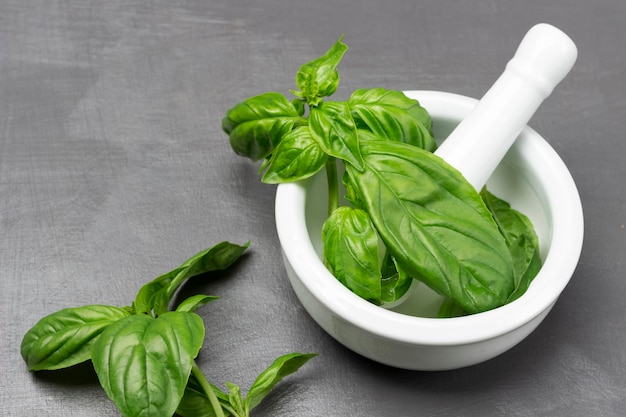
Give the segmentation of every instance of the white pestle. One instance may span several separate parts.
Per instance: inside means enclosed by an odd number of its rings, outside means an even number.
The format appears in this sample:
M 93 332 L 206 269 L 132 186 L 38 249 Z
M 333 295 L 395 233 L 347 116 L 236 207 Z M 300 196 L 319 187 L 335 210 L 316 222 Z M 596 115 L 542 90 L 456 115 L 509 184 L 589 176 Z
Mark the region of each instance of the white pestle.
M 464 176 L 477 190 L 481 189 L 544 99 L 549 96 L 556 85 L 563 79 L 573 66 L 577 56 L 577 49 L 573 41 L 560 30 L 550 25 L 542 23 L 531 28 L 521 42 L 514 56 L 508 63 L 503 73 L 467 116 L 438 148 L 435 153 L 461 172 Z
M 461 172 L 474 188 L 480 191 L 520 133 L 545 98 L 549 96 L 554 88 L 567 74 L 573 66 L 577 56 L 577 48 L 571 39 L 559 29 L 547 24 L 538 24 L 530 29 L 521 42 L 514 56 L 508 63 L 503 73 L 478 103 L 439 147 L 435 153 Z M 432 302 L 439 303 L 440 296 L 424 285 L 417 286 L 414 281 L 407 293 L 397 301 L 383 305 L 385 308 L 410 315 L 422 315 L 413 311 L 415 306 L 426 305 Z

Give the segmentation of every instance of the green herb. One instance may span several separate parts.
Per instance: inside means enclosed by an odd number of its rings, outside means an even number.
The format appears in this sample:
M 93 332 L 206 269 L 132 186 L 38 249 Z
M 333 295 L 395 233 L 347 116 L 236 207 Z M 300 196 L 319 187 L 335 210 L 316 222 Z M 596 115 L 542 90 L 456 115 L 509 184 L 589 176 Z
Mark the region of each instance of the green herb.
M 322 231 L 322 238 L 325 243 L 325 252 L 330 270 L 338 280 L 364 299 L 376 301 L 382 299 L 382 273 L 379 260 L 378 247 L 378 237 L 367 213 L 360 209 L 343 206 L 333 211 L 328 219 L 324 224 Z
M 487 206 L 493 215 L 496 222 L 505 239 L 508 248 L 511 253 L 514 263 L 515 289 L 506 302 L 511 302 L 518 298 L 526 291 L 532 280 L 539 271 L 541 267 L 541 263 L 538 238 L 530 221 L 527 217 L 518 211 L 512 209 L 506 201 L 500 199 L 483 188 L 481 195 Z
M 222 125 L 237 153 L 255 160 L 262 159 L 262 180 L 268 184 L 304 180 L 325 169 L 328 181 L 329 201 L 328 217 L 322 229 L 325 264 L 338 280 L 358 295 L 376 304 L 395 301 L 406 292 L 412 279 L 420 280 L 445 297 L 440 313 L 445 316 L 480 312 L 492 309 L 518 298 L 526 289 L 540 268 L 538 240 L 532 225 L 526 217 L 485 190 L 479 194 L 457 170 L 433 153 L 436 148 L 430 115 L 416 100 L 409 99 L 402 92 L 380 88 L 358 89 L 345 101 L 325 100 L 336 91 L 339 81 L 337 67 L 347 48 L 341 38 L 324 55 L 302 66 L 296 75 L 295 99 L 291 101 L 280 93 L 267 93 L 245 100 L 228 111 Z M 350 206 L 340 206 L 337 161 L 346 165 L 342 179 Z
M 278 358 L 258 376 L 248 391 L 245 397 L 241 394 L 240 387 L 229 382 L 225 382 L 229 393 L 224 392 L 217 387 L 208 383 L 197 367 L 193 368 L 184 396 L 177 410 L 177 414 L 183 417 L 202 417 L 228 415 L 235 417 L 247 417 L 250 411 L 254 408 L 267 396 L 274 386 L 287 376 L 295 372 L 309 360 L 317 355 L 311 354 L 291 353 Z M 219 408 L 212 405 L 220 403 L 224 414 L 218 414 L 213 411 Z M 205 394 L 212 391 L 211 396 Z
M 43 318 L 25 334 L 21 346 L 21 353 L 30 371 L 51 370 L 65 368 L 91 360 L 103 389 L 126 417 L 172 416 L 175 412 L 184 417 L 211 416 L 224 416 L 247 417 L 249 413 L 269 392 L 283 378 L 296 371 L 315 355 L 294 353 L 280 357 L 259 376 L 244 399 L 238 386 L 228 382 L 229 394 L 225 394 L 217 387 L 209 383 L 195 361 L 204 340 L 205 330 L 202 319 L 195 310 L 218 297 L 203 295 L 194 295 L 181 302 L 174 311 L 169 308 L 176 291 L 189 278 L 210 272 L 227 269 L 244 253 L 248 246 L 222 242 L 190 258 L 179 267 L 157 278 L 141 287 L 131 307 L 95 305 L 64 309 Z

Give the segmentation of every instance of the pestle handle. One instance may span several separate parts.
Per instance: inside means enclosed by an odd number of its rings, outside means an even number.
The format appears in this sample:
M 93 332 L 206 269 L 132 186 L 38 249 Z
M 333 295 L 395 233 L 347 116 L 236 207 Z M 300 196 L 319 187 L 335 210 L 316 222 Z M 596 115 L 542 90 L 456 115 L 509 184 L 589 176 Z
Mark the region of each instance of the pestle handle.
M 470 113 L 440 146 L 435 153 L 459 170 L 478 191 L 482 188 L 517 137 L 544 99 L 549 96 L 554 88 L 569 72 L 577 58 L 577 48 L 571 39 L 561 31 L 553 26 L 541 23 L 531 28 L 521 42 L 514 56 L 508 63 L 503 73 Z

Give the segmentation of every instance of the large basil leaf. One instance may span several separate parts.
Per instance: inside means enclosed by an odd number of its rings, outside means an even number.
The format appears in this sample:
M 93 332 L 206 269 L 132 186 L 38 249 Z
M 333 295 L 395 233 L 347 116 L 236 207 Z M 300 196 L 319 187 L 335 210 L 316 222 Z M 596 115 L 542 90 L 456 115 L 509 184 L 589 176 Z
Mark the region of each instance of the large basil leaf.
M 348 162 L 354 166 L 360 171 L 364 165 L 360 153 L 359 144 L 356 127 L 350 112 L 350 108 L 346 102 L 323 102 L 317 107 L 311 109 L 309 117 L 309 124 L 312 137 L 317 141 L 320 146 L 328 155 Z
M 348 48 L 346 44 L 342 42 L 342 36 L 325 54 L 301 66 L 296 75 L 296 85 L 301 91 L 292 91 L 295 95 L 304 99 L 311 106 L 315 107 L 321 102 L 323 98 L 332 95 L 337 89 L 339 82 L 339 75 L 336 68 Z
M 244 156 L 256 161 L 267 157 L 285 134 L 297 126 L 306 124 L 306 120 L 302 116 L 299 110 L 282 94 L 275 92 L 268 92 L 248 99 L 236 105 L 226 112 L 226 116 L 222 121 L 222 128 L 229 136 L 231 146 L 238 155 Z
M 328 157 L 317 142 L 312 136 L 308 126 L 301 126 L 286 134 L 276 148 L 272 155 L 266 171 L 261 180 L 266 183 L 279 183 L 303 180 L 317 173 L 324 165 Z
M 176 291 L 184 281 L 194 276 L 213 271 L 226 269 L 238 259 L 248 247 L 249 243 L 239 245 L 224 241 L 198 253 L 187 260 L 179 267 L 165 274 L 146 284 L 139 290 L 134 303 L 134 308 L 137 313 L 150 314 L 153 310 L 156 315 L 167 311 L 172 297 Z
M 91 359 L 91 346 L 101 333 L 112 324 L 130 314 L 127 309 L 102 305 L 89 305 L 81 307 L 63 309 L 43 318 L 24 335 L 21 345 L 21 355 L 27 364 L 30 371 L 62 369 Z
M 277 384 L 287 376 L 295 372 L 317 354 L 303 353 L 289 353 L 278 358 L 258 376 L 250 388 L 244 401 L 244 406 L 245 410 L 249 411 L 256 407 L 269 393 L 273 388 Z
M 432 127 L 430 115 L 416 100 L 408 98 L 402 91 L 388 90 L 381 88 L 357 89 L 350 97 L 348 103 L 358 129 L 368 129 L 381 138 L 408 143 L 430 151 L 434 151 L 436 144 L 432 134 Z
M 204 326 L 201 318 L 194 313 L 180 312 L 168 312 L 155 319 L 146 315 L 132 315 L 116 322 L 104 331 L 93 346 L 92 353 L 92 360 L 101 385 L 109 397 L 113 400 L 124 416 L 129 417 L 169 416 L 175 412 L 184 392 L 191 370 L 193 360 L 197 355 L 204 339 Z
M 403 270 L 412 277 L 422 281 L 441 294 L 450 298 L 471 313 L 489 310 L 504 304 L 514 288 L 514 276 L 510 252 L 490 213 L 474 188 L 452 167 L 436 155 L 413 146 L 398 142 L 373 140 L 361 142 L 361 151 L 366 169 L 360 172 L 347 164 L 346 169 L 381 238 Z
M 381 304 L 381 274 L 378 250 L 378 237 L 368 215 L 365 211 L 346 206 L 342 206 L 333 211 L 324 224 L 322 230 L 322 238 L 324 250 L 324 262 L 328 269 L 342 284 L 361 297 L 377 304 Z
M 510 302 L 520 297 L 526 290 L 541 268 L 541 262 L 538 237 L 531 221 L 522 213 L 512 208 L 509 203 L 497 197 L 483 187 L 481 195 L 492 214 L 504 238 L 512 256 L 515 274 L 515 289 L 506 302 Z

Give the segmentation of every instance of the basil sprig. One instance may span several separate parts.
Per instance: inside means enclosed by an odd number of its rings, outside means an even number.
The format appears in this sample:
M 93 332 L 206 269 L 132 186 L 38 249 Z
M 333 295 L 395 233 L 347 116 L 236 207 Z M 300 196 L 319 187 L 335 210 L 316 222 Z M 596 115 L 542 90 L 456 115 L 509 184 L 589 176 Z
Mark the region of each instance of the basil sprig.
M 96 305 L 62 309 L 43 318 L 26 333 L 21 343 L 21 353 L 30 371 L 54 370 L 68 367 L 91 360 L 101 385 L 106 393 L 126 417 L 170 416 L 176 413 L 184 417 L 222 416 L 247 417 L 252 409 L 262 401 L 273 387 L 285 377 L 295 372 L 316 354 L 291 353 L 280 357 L 261 373 L 244 398 L 239 387 L 227 381 L 228 394 L 209 383 L 195 361 L 204 341 L 205 331 L 203 319 L 194 311 L 218 297 L 203 295 L 194 295 L 179 303 L 173 311 L 169 307 L 178 288 L 188 279 L 208 272 L 226 269 L 241 257 L 249 244 L 239 245 L 228 242 L 222 242 L 195 255 L 173 270 L 160 276 L 141 287 L 131 307 Z
M 322 228 L 325 264 L 340 282 L 361 297 L 377 304 L 395 301 L 406 292 L 412 279 L 420 280 L 446 298 L 440 312 L 442 316 L 453 316 L 490 310 L 518 298 L 526 289 L 540 268 L 538 240 L 532 224 L 525 216 L 485 190 L 479 194 L 459 172 L 433 153 L 436 148 L 430 115 L 418 102 L 405 96 L 402 92 L 380 88 L 356 89 L 345 102 L 326 100 L 336 91 L 339 81 L 337 67 L 347 48 L 341 37 L 325 54 L 303 65 L 297 73 L 294 101 L 277 92 L 265 93 L 245 100 L 227 111 L 223 126 L 235 151 L 254 160 L 263 159 L 261 170 L 263 183 L 280 183 L 304 180 L 326 168 L 329 196 L 328 218 Z M 344 183 L 350 205 L 339 207 L 337 160 L 345 164 Z

